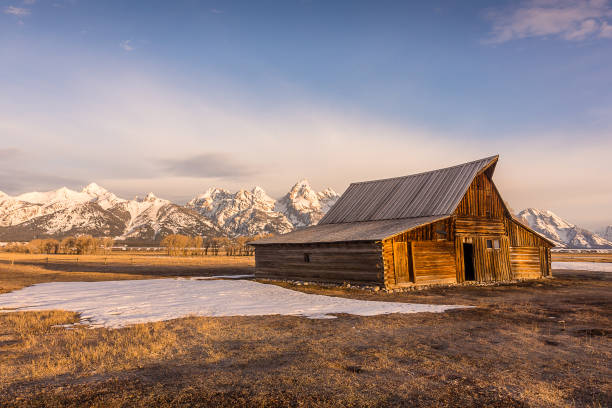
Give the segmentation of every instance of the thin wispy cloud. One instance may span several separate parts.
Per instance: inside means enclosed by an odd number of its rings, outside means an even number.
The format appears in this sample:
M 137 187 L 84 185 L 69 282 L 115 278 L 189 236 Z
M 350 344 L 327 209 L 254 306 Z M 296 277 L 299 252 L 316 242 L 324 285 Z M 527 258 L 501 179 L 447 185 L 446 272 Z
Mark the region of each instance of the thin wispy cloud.
M 132 45 L 131 40 L 125 40 L 120 43 L 120 46 L 124 51 L 129 52 L 134 50 L 136 48 Z
M 0 148 L 0 160 L 4 161 L 5 160 L 12 159 L 20 155 L 22 151 L 16 148 Z
M 36 0 L 23 0 L 23 3 L 27 5 L 31 5 L 36 3 Z
M 517 7 L 490 10 L 486 13 L 485 17 L 492 22 L 492 29 L 489 37 L 485 39 L 484 43 L 496 44 L 518 39 L 542 37 L 555 37 L 570 41 L 580 41 L 592 38 L 612 38 L 612 8 L 608 0 L 531 0 L 522 3 Z
M 224 12 L 223 10 L 215 9 L 214 8 L 210 10 L 211 13 L 216 14 L 223 14 Z
M 179 159 L 161 160 L 160 163 L 167 174 L 175 176 L 206 178 L 214 178 L 239 177 L 256 174 L 255 170 L 240 163 L 228 154 L 214 153 L 206 153 Z
M 25 8 L 12 6 L 8 6 L 4 9 L 4 13 L 7 14 L 19 17 L 22 17 L 27 16 L 31 14 L 30 10 Z
M 612 38 L 612 24 L 607 22 L 604 22 L 602 25 L 601 31 L 600 33 L 600 37 L 605 38 Z
M 86 184 L 86 180 L 52 174 L 12 168 L 0 168 L 1 189 L 10 194 L 17 194 L 28 191 L 56 189 L 60 186 L 67 186 L 74 187 Z

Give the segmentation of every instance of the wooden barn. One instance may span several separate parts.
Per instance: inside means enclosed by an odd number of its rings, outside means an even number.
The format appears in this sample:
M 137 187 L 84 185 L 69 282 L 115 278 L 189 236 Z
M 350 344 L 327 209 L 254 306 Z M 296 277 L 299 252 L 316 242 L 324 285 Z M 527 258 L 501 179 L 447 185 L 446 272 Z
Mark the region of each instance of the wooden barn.
M 554 243 L 517 221 L 506 206 L 492 179 L 499 156 L 494 156 L 452 167 L 402 177 L 353 183 L 317 225 L 289 233 L 252 242 L 255 247 L 256 276 L 261 277 L 315 281 L 344 282 L 379 285 L 390 288 L 429 284 L 444 284 L 478 281 L 482 282 L 537 278 L 550 275 L 550 251 Z

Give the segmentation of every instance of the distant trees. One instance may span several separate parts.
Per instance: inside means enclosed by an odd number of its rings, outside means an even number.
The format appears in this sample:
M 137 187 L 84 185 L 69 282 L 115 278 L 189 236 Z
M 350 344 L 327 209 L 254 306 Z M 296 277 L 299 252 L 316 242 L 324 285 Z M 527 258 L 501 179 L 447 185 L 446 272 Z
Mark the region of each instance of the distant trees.
M 163 238 L 161 242 L 161 246 L 166 248 L 168 256 L 177 256 L 185 253 L 190 242 L 191 237 L 185 235 L 177 234 L 169 234 Z
M 63 238 L 60 244 L 60 246 L 62 253 L 67 254 L 71 254 L 76 253 L 77 248 L 76 247 L 76 238 L 71 236 L 70 236 Z
M 90 254 L 95 254 L 98 248 L 98 240 L 90 235 L 81 235 L 76 238 L 75 246 L 76 248 L 76 253 L 81 255 Z
M 259 238 L 263 236 L 257 236 L 249 237 L 243 236 L 234 238 L 222 237 L 212 237 L 190 236 L 178 234 L 171 234 L 164 237 L 161 242 L 161 246 L 165 248 L 168 256 L 188 256 L 209 255 L 218 256 L 222 254 L 229 256 L 248 256 L 253 255 L 254 249 L 246 243 Z
M 269 236 L 269 234 L 261 234 L 253 236 L 242 236 L 233 238 L 225 237 L 214 237 L 192 236 L 177 234 L 171 234 L 164 237 L 160 244 L 169 256 L 206 256 L 210 255 L 217 256 L 223 255 L 232 256 L 253 256 L 254 248 L 246 243 Z M 9 243 L 1 249 L 8 252 L 39 254 L 69 254 L 82 255 L 105 254 L 111 253 L 115 241 L 109 237 L 96 238 L 90 235 L 81 235 L 77 236 L 68 236 L 60 240 L 54 239 L 34 239 L 27 243 Z
M 103 250 L 104 254 L 109 254 L 112 250 L 112 248 L 114 244 L 114 240 L 110 237 L 104 237 L 99 239 L 100 245 L 99 245 L 102 250 Z
M 63 238 L 60 242 L 56 239 L 34 239 L 26 243 L 11 243 L 4 247 L 4 250 L 8 252 L 38 254 L 79 254 L 81 255 L 102 253 L 106 254 L 110 252 L 114 243 L 113 239 L 108 237 L 96 238 L 90 235 L 81 235 L 77 237 L 70 236 Z

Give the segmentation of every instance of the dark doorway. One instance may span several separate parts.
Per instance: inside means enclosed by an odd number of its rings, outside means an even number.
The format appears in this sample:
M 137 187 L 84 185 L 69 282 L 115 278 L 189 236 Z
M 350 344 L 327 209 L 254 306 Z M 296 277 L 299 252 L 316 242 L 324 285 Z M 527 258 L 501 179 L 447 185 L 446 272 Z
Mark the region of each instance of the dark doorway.
M 475 274 L 473 254 L 473 244 L 469 243 L 463 243 L 464 268 L 465 274 L 465 281 L 475 281 Z

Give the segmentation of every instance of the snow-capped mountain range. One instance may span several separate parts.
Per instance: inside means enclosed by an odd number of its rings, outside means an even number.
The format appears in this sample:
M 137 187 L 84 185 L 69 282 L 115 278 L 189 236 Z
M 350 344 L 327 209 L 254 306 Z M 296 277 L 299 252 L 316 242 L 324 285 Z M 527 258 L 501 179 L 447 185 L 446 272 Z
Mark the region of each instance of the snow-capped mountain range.
M 607 227 L 606 231 L 608 235 L 603 237 L 597 234 L 575 225 L 561 218 L 552 212 L 547 210 L 541 210 L 533 208 L 528 208 L 518 213 L 517 216 L 520 221 L 528 225 L 533 229 L 556 242 L 558 247 L 565 248 L 595 249 L 612 248 L 612 241 L 610 240 L 612 231 L 612 226 Z
M 59 238 L 70 235 L 87 234 L 148 241 L 159 240 L 166 234 L 175 233 L 206 236 L 229 236 L 252 235 L 263 233 L 284 233 L 300 228 L 316 224 L 338 199 L 339 195 L 329 188 L 319 192 L 314 191 L 307 180 L 301 180 L 292 187 L 287 194 L 277 200 L 272 198 L 260 187 L 232 192 L 219 188 L 211 188 L 191 200 L 184 206 L 156 197 L 152 192 L 143 198 L 122 199 L 93 182 L 78 192 L 64 187 L 48 192 L 32 192 L 14 196 L 10 196 L 0 191 L 0 241 L 26 241 L 34 238 L 51 237 Z M 600 235 L 579 227 L 559 217 L 551 211 L 527 208 L 516 215 L 519 220 L 557 243 L 560 248 L 612 248 L 612 225 L 603 229 Z
M 74 191 L 64 187 L 54 191 L 26 193 L 13 197 L 0 191 L 0 241 L 25 240 L 46 237 L 60 237 L 87 233 L 97 236 L 109 236 L 126 239 L 157 240 L 169 233 L 181 233 L 191 235 L 216 236 L 224 235 L 233 236 L 263 233 L 282 233 L 316 223 L 339 197 L 332 189 L 316 193 L 305 179 L 295 185 L 284 197 L 277 201 L 267 195 L 261 187 L 255 187 L 252 191 L 242 190 L 234 193 L 218 188 L 212 188 L 194 198 L 187 205 L 182 206 L 157 197 L 151 192 L 145 198 L 123 199 L 94 183 L 88 185 L 80 191 Z

